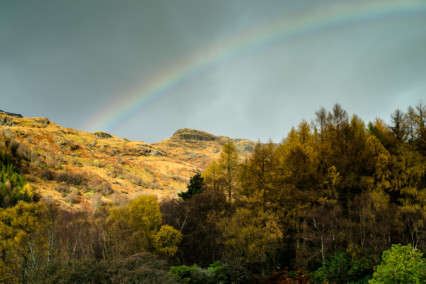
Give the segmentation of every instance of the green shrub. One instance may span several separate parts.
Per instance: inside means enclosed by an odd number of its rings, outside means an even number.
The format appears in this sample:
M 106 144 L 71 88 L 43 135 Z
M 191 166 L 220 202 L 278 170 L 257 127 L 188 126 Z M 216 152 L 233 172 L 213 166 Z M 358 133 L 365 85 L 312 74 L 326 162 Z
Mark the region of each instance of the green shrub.
M 218 282 L 227 282 L 228 278 L 228 266 L 219 261 L 217 261 L 209 265 L 208 271 L 211 271 L 214 276 L 215 280 Z
M 175 275 L 182 281 L 185 283 L 190 283 L 192 271 L 196 269 L 198 266 L 195 264 L 191 266 L 182 265 L 180 266 L 171 266 L 169 272 Z
M 207 284 L 228 283 L 228 266 L 219 261 L 217 261 L 209 265 L 208 269 L 204 269 L 195 264 L 191 266 L 181 265 L 183 266 L 173 266 L 170 268 L 170 272 L 178 277 L 183 283 L 200 284 Z M 239 283 L 237 282 L 233 281 L 235 283 Z
M 344 283 L 360 281 L 360 283 L 366 282 L 365 277 L 368 276 L 368 271 L 364 271 L 358 264 L 358 260 L 354 259 L 348 254 L 344 252 L 338 252 L 329 258 L 322 267 L 315 271 L 314 276 L 313 274 L 314 281 L 321 283 L 325 282 L 325 281 L 337 283 Z
M 9 153 L 4 151 L 0 151 L 0 207 L 6 207 L 15 205 L 19 200 L 30 202 L 34 200 L 33 193 L 30 186 L 26 182 L 25 178 L 19 173 L 17 168 L 12 161 L 12 157 Z
M 394 244 L 391 249 L 383 252 L 381 263 L 376 268 L 372 278 L 368 283 L 426 283 L 426 262 L 421 252 L 412 248 L 411 244 L 404 246 L 398 244 Z

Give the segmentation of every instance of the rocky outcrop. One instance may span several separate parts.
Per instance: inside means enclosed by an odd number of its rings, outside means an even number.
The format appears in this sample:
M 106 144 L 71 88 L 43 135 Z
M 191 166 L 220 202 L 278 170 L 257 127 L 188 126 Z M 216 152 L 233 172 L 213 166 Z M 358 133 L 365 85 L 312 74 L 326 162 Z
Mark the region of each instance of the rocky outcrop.
M 72 141 L 67 140 L 61 137 L 56 137 L 54 140 L 54 141 L 60 148 L 64 150 L 67 149 L 73 151 L 77 150 L 81 148 L 80 145 L 79 145 Z
M 172 137 L 172 140 L 176 140 L 195 141 L 216 141 L 217 137 L 211 134 L 202 131 L 184 128 L 185 129 L 180 129 L 175 132 Z
M 105 132 L 100 131 L 92 133 L 97 137 L 101 139 L 109 139 L 113 137 L 111 134 Z
M 17 118 L 21 118 L 24 117 L 20 114 L 12 113 L 1 110 L 0 109 L 0 113 L 4 113 L 10 116 L 19 117 Z
M 35 120 L 34 121 L 44 127 L 46 127 L 50 124 L 50 120 L 46 118 L 39 118 Z
M 140 147 L 130 148 L 125 150 L 122 154 L 126 156 L 167 156 L 167 153 L 158 149 L 155 149 L 155 150 L 148 146 L 149 147 L 143 146 L 138 146 Z
M 13 119 L 13 118 L 7 115 L 1 115 L 0 113 L 0 126 L 6 126 L 10 127 L 18 125 L 17 124 Z
M 1 133 L 0 136 L 1 134 L 3 135 L 7 138 L 11 138 L 16 136 L 16 134 L 12 131 L 9 129 L 4 128 L 2 132 L 0 132 Z

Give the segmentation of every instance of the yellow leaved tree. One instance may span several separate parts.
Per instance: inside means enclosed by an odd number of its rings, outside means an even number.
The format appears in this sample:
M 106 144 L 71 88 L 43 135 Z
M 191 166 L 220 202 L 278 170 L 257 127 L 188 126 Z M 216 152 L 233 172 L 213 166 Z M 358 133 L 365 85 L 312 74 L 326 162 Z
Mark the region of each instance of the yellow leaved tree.
M 129 205 L 122 207 L 118 207 L 110 209 L 110 215 L 108 219 L 110 241 L 115 244 L 114 248 L 113 257 L 128 256 L 143 251 L 157 251 L 170 257 L 175 254 L 182 237 L 180 232 L 169 226 L 160 227 L 162 223 L 162 217 L 159 205 L 156 198 L 152 196 L 142 196 L 131 201 Z

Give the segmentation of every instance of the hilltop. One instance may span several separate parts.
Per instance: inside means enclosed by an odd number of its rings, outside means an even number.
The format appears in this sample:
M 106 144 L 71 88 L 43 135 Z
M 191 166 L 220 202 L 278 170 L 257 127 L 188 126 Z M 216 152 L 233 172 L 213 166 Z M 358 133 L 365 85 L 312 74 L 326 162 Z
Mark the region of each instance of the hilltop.
M 91 209 L 92 203 L 101 204 L 106 202 L 119 203 L 126 199 L 131 199 L 143 194 L 154 195 L 160 199 L 176 197 L 178 193 L 185 189 L 190 178 L 196 173 L 205 170 L 210 163 L 219 157 L 223 144 L 230 140 L 235 143 L 242 158 L 253 152 L 255 142 L 244 139 L 235 139 L 223 136 L 218 136 L 202 131 L 190 129 L 179 129 L 168 139 L 155 143 L 149 144 L 142 141 L 132 141 L 125 138 L 120 138 L 105 132 L 90 133 L 60 126 L 46 118 L 31 118 L 0 111 L 0 134 L 5 139 L 12 141 L 17 155 L 21 161 L 25 177 L 36 194 L 44 199 L 52 199 L 58 201 L 66 208 L 78 208 Z

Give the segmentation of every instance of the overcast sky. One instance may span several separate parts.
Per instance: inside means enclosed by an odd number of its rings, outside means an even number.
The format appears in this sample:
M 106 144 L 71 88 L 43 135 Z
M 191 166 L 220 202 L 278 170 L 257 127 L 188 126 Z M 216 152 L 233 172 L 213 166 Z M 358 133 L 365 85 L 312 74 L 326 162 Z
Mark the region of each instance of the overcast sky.
M 169 137 L 179 128 L 193 128 L 219 135 L 265 141 L 269 139 L 278 142 L 303 119 L 310 121 L 320 106 L 330 110 L 336 102 L 351 114 L 358 114 L 366 123 L 380 117 L 387 121 L 394 110 L 416 105 L 421 100 L 426 104 L 426 2 L 422 0 L 321 1 L 317 0 L 168 0 L 139 1 L 131 0 L 7 1 L 0 1 L 0 109 L 28 116 L 46 117 L 63 126 L 88 131 L 103 130 L 120 137 L 154 143 Z

